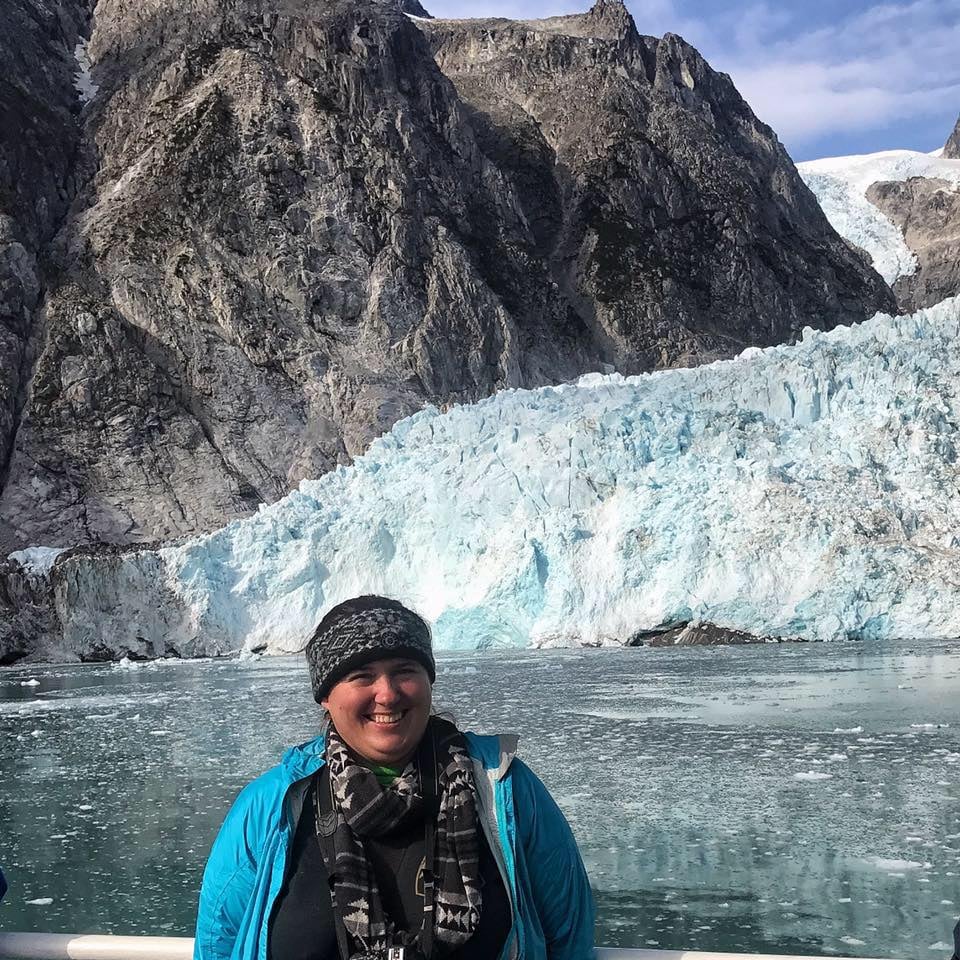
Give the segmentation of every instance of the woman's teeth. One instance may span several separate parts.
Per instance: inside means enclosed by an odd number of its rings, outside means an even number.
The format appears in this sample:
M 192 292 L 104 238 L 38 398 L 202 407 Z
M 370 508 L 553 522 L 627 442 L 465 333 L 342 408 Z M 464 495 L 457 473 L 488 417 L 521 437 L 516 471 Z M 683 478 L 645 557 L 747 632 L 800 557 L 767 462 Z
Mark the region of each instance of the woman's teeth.
M 402 713 L 383 714 L 377 714 L 371 715 L 372 722 L 379 724 L 389 724 L 398 722 L 402 717 Z

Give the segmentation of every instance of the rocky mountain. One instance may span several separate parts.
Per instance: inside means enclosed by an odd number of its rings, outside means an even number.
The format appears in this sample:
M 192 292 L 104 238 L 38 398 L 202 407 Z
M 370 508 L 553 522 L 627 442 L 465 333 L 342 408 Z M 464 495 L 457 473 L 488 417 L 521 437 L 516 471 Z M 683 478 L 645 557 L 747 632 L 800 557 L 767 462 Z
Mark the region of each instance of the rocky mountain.
M 942 151 L 928 153 L 906 150 L 890 150 L 873 154 L 808 161 L 798 165 L 802 177 L 814 192 L 829 220 L 850 243 L 862 249 L 894 291 L 900 311 L 909 312 L 934 305 L 960 292 L 960 121 Z
M 901 278 L 893 287 L 902 310 L 913 310 L 932 305 L 960 292 L 960 192 L 957 181 L 933 177 L 915 177 L 903 182 L 878 182 L 867 189 L 867 198 L 902 229 L 907 246 L 914 252 L 918 260 L 918 268 L 912 275 Z M 960 161 L 960 117 L 941 154 L 943 159 Z
M 421 407 L 474 401 L 504 387 L 531 387 L 613 367 L 625 373 L 709 359 L 794 338 L 805 324 L 829 328 L 894 306 L 888 286 L 832 230 L 772 131 L 757 120 L 732 85 L 677 36 L 642 37 L 621 3 L 601 0 L 586 14 L 526 22 L 431 20 L 422 7 L 337 0 L 320 6 L 303 0 L 99 0 L 89 18 L 80 0 L 15 0 L 1 49 L 3 75 L 18 78 L 0 89 L 5 121 L 0 134 L 2 326 L 0 553 L 35 543 L 68 545 L 165 540 L 214 529 L 360 453 L 393 423 Z M 81 34 L 93 69 L 82 85 L 73 54 Z
M 948 159 L 960 159 L 960 118 L 959 116 L 957 122 L 951 135 L 944 146 L 942 156 Z
M 898 279 L 892 287 L 902 310 L 909 311 L 933 305 L 960 292 L 960 191 L 955 183 L 935 177 L 914 177 L 904 181 L 883 181 L 870 185 L 865 196 L 903 232 L 905 243 L 918 259 L 916 271 Z
M 0 213 L 0 485 L 6 485 L 17 428 L 23 416 L 34 357 L 39 350 L 43 292 L 48 282 L 44 275 L 43 253 L 61 226 L 75 192 L 81 126 L 77 117 L 80 106 L 74 80 L 77 65 L 74 52 L 87 18 L 78 4 L 49 4 L 26 0 L 12 0 L 4 6 L 4 27 L 0 34 Z

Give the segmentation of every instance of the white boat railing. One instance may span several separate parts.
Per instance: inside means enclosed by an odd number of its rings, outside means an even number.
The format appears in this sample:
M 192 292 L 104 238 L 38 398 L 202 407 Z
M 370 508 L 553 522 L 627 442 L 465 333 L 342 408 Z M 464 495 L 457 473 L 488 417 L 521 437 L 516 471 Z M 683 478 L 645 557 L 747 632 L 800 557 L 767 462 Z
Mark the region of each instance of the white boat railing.
M 193 939 L 160 937 L 0 932 L 0 960 L 192 960 Z M 749 960 L 822 960 L 818 958 L 792 956 L 617 948 L 598 948 L 596 952 L 597 960 Z M 832 956 L 829 960 L 845 960 Z

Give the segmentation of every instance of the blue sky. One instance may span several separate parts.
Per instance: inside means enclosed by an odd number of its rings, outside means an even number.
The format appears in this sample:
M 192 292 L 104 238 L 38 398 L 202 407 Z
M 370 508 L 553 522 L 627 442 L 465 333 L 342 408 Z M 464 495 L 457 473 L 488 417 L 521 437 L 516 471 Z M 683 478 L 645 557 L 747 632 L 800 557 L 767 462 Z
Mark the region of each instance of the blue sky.
M 773 127 L 795 161 L 896 148 L 930 151 L 944 144 L 960 113 L 960 0 L 920 0 L 882 3 L 865 0 L 783 0 L 779 2 L 684 0 L 626 0 L 641 33 L 659 36 L 666 32 L 678 33 L 700 50 L 714 68 L 728 73 L 758 116 Z M 421 0 L 434 17 L 495 16 L 530 18 L 587 10 L 590 0 Z

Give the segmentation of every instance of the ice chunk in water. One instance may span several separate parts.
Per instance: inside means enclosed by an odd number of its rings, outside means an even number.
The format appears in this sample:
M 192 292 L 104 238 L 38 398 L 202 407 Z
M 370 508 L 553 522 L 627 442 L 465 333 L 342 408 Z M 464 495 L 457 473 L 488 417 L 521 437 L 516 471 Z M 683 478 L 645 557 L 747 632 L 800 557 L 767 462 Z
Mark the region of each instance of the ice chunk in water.
M 876 856 L 865 858 L 865 862 L 884 871 L 900 871 L 921 869 L 928 865 L 915 861 L 899 859 L 889 859 Z

